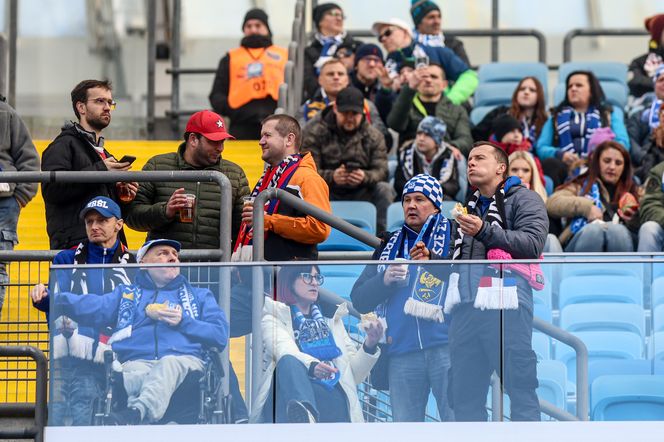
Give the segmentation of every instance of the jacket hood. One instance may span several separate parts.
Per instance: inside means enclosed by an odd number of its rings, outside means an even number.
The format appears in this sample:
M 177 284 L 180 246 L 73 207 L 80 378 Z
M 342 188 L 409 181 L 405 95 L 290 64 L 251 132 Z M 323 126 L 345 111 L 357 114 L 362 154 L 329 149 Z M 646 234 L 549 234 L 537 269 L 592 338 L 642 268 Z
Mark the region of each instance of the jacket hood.
M 314 172 L 318 173 L 315 161 L 314 162 L 313 155 L 309 152 L 303 152 L 302 154 L 302 158 L 300 162 L 300 167 L 308 168 L 313 170 Z

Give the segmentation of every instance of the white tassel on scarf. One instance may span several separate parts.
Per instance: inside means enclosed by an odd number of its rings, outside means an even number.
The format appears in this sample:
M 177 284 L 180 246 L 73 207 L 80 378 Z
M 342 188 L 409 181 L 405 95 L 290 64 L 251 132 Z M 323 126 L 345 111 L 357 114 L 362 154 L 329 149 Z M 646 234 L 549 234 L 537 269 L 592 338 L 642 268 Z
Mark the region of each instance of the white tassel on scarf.
M 440 322 L 444 322 L 443 308 L 439 305 L 430 304 L 416 300 L 413 298 L 408 298 L 404 306 L 404 313 L 420 318 Z
M 459 277 L 459 273 L 454 273 L 450 274 L 444 307 L 444 313 L 449 314 L 455 306 L 461 302 L 459 289 L 458 288 Z
M 474 304 L 474 307 L 483 310 L 511 310 L 518 309 L 518 293 L 515 279 L 507 277 L 501 278 L 481 277 Z

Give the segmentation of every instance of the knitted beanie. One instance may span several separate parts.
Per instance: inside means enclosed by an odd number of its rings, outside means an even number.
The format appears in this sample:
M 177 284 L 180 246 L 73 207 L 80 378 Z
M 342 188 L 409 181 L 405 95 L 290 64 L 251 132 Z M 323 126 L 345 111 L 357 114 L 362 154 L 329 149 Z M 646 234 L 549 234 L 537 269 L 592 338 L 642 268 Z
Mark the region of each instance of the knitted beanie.
M 242 30 L 247 22 L 252 19 L 258 20 L 265 24 L 267 28 L 270 35 L 272 35 L 268 21 L 268 17 L 267 13 L 263 10 L 259 8 L 253 8 L 246 13 L 242 24 Z
M 419 192 L 425 195 L 433 204 L 437 209 L 442 211 L 443 194 L 443 190 L 437 179 L 427 174 L 419 174 L 410 179 L 405 185 L 402 194 L 402 204 L 405 195 L 412 193 Z
M 495 136 L 496 141 L 500 142 L 505 135 L 513 130 L 517 129 L 521 129 L 521 125 L 517 119 L 512 116 L 508 114 L 503 114 L 495 119 L 492 125 L 492 130 Z
M 417 132 L 423 132 L 434 140 L 437 146 L 441 146 L 446 132 L 447 127 L 445 122 L 438 118 L 431 116 L 427 116 L 420 122 L 417 128 Z
M 368 44 L 363 44 L 358 47 L 355 53 L 355 57 L 354 61 L 355 65 L 363 58 L 369 56 L 375 56 L 381 59 L 381 61 L 384 61 L 382 50 L 375 44 L 367 43 Z
M 427 0 L 411 0 L 411 6 L 410 11 L 415 27 L 417 28 L 422 20 L 426 15 L 432 11 L 436 10 L 440 11 L 440 9 L 433 1 Z

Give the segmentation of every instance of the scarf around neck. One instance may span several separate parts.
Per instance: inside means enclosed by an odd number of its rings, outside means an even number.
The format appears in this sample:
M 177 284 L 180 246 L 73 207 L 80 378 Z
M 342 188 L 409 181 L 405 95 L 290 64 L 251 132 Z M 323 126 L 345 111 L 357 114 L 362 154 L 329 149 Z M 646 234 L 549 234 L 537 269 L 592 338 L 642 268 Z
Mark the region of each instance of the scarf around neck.
M 601 194 L 598 182 L 596 182 L 592 184 L 588 194 L 583 196 L 592 200 L 594 205 L 603 210 L 603 205 L 601 201 Z M 578 216 L 573 218 L 570 224 L 570 232 L 574 235 L 580 231 L 584 227 L 589 223 L 586 218 L 582 216 Z M 581 187 L 581 192 L 586 187 L 587 183 L 587 178 Z
M 409 180 L 414 176 L 420 173 L 425 173 L 434 176 L 433 164 L 448 150 L 446 142 L 442 145 L 428 164 L 425 164 L 426 160 L 423 154 L 419 154 L 414 141 L 410 146 L 402 150 L 399 154 L 406 181 Z M 441 185 L 449 180 L 453 174 L 455 161 L 452 155 L 443 161 L 441 167 L 437 174 L 437 178 Z M 420 170 L 416 170 L 416 156 L 420 164 Z
M 558 114 L 556 118 L 556 126 L 559 138 L 559 148 L 564 152 L 571 152 L 576 153 L 581 157 L 585 158 L 588 154 L 587 150 L 588 142 L 595 130 L 601 127 L 601 115 L 599 110 L 592 106 L 588 108 L 587 113 L 579 113 L 569 106 L 565 106 Z

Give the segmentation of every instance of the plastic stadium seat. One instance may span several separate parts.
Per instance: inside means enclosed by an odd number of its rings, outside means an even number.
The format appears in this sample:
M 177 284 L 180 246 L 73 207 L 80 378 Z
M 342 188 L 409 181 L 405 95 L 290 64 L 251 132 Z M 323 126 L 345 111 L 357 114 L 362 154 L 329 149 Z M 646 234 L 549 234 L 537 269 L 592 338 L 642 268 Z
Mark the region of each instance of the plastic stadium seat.
M 351 265 L 345 264 L 341 265 L 329 264 L 324 265 L 320 265 L 320 272 L 327 278 L 331 277 L 346 276 L 346 277 L 350 276 L 359 277 L 365 267 L 364 265 Z
M 537 332 L 532 332 L 532 343 L 533 351 L 536 353 L 538 361 L 547 360 L 551 360 L 551 342 L 549 336 L 543 333 Z
M 376 208 L 372 203 L 361 201 L 332 201 L 331 204 L 332 213 L 354 225 L 374 234 L 376 233 Z M 318 246 L 319 251 L 371 251 L 375 249 L 333 228 L 330 235 L 327 240 Z
M 570 304 L 600 302 L 607 302 L 628 303 L 642 305 L 642 284 L 640 279 L 634 276 L 626 275 L 615 276 L 611 275 L 599 275 L 595 276 L 575 276 L 564 278 L 560 284 L 559 297 L 559 306 L 561 309 Z
M 664 304 L 654 307 L 653 314 L 653 332 L 664 332 Z
M 512 82 L 514 85 L 512 91 L 521 79 L 527 76 L 531 76 L 535 77 L 542 83 L 544 91 L 548 91 L 548 67 L 543 63 L 488 63 L 481 65 L 478 71 L 478 75 L 479 83 Z
M 387 231 L 392 232 L 398 229 L 400 229 L 404 222 L 404 217 L 403 210 L 401 202 L 394 202 L 388 207 L 387 214 Z
M 552 323 L 552 308 L 542 302 L 538 302 L 534 296 L 535 301 L 534 306 L 534 316 L 539 318 L 545 321 L 545 322 Z
M 620 331 L 589 331 L 573 333 L 584 342 L 588 349 L 589 362 L 604 360 L 619 360 L 642 359 L 644 343 L 640 336 L 635 333 Z M 576 352 L 570 347 L 561 343 L 556 344 L 555 359 L 561 361 L 566 365 L 568 374 L 568 381 L 576 383 Z
M 554 183 L 551 177 L 544 175 L 545 187 L 548 196 L 551 196 L 554 191 Z
M 651 288 L 652 304 L 653 307 L 659 306 L 664 304 L 664 276 L 660 276 L 654 280 Z
M 652 374 L 653 368 L 651 360 L 643 359 L 637 359 L 635 360 L 606 360 L 590 362 L 588 366 L 588 379 L 589 385 L 592 385 L 595 379 L 601 376 L 610 375 L 648 375 Z
M 600 84 L 605 95 L 607 101 L 617 109 L 621 111 L 624 109 L 627 104 L 628 96 L 628 89 L 626 84 L 609 81 L 600 81 Z M 564 98 L 566 89 L 566 85 L 564 83 L 560 83 L 555 86 L 554 93 L 554 102 L 557 106 Z
M 650 348 L 649 355 L 655 362 L 655 363 L 659 362 L 664 363 L 664 332 L 661 331 L 653 333 L 650 339 Z
M 628 262 L 614 263 L 588 263 L 582 262 L 592 258 L 597 258 L 598 254 L 591 254 L 587 255 L 577 254 L 568 254 L 565 259 L 571 262 L 562 265 L 562 279 L 571 276 L 600 275 L 631 275 L 643 280 L 645 264 L 636 262 L 632 263 Z M 630 255 L 623 255 L 626 257 L 630 257 Z
M 628 71 L 626 64 L 617 62 L 568 62 L 560 65 L 558 70 L 559 78 L 558 82 L 564 84 L 567 77 L 571 72 L 579 70 L 586 70 L 590 71 L 601 81 L 611 81 L 626 84 Z
M 613 303 L 587 303 L 568 305 L 561 310 L 560 317 L 560 326 L 565 330 L 572 333 L 580 331 L 627 331 L 636 333 L 643 339 L 645 336 L 645 318 L 644 309 L 640 306 L 635 304 Z
M 356 226 L 375 234 L 376 232 L 376 208 L 372 203 L 364 201 L 332 201 L 331 204 L 332 213 L 336 216 L 341 218 Z
M 514 82 L 496 82 L 494 83 L 480 83 L 474 93 L 474 101 L 477 106 L 491 106 L 510 105 L 512 96 L 515 88 L 518 83 Z
M 547 360 L 538 362 L 537 367 L 537 377 L 539 382 L 539 386 L 536 391 L 539 399 L 545 400 L 562 409 L 565 409 L 566 399 L 567 367 L 562 363 L 554 360 Z
M 463 158 L 457 162 L 459 189 L 454 199 L 457 201 L 464 202 L 466 201 L 466 195 L 468 190 L 467 167 L 467 161 L 465 157 L 461 157 Z
M 659 277 L 663 277 L 664 275 L 664 263 L 658 262 L 660 263 L 653 263 L 652 266 L 652 279 L 654 280 L 658 278 Z
M 598 377 L 591 386 L 591 419 L 598 421 L 637 421 L 664 420 L 664 376 L 650 375 L 611 375 Z
M 354 285 L 357 280 L 357 276 L 333 276 L 325 275 L 325 279 L 324 283 L 322 287 L 340 296 L 345 299 L 350 300 L 350 294 Z
M 491 105 L 489 106 L 474 106 L 470 114 L 470 120 L 472 125 L 475 126 L 479 124 L 489 112 L 493 110 L 496 106 Z

